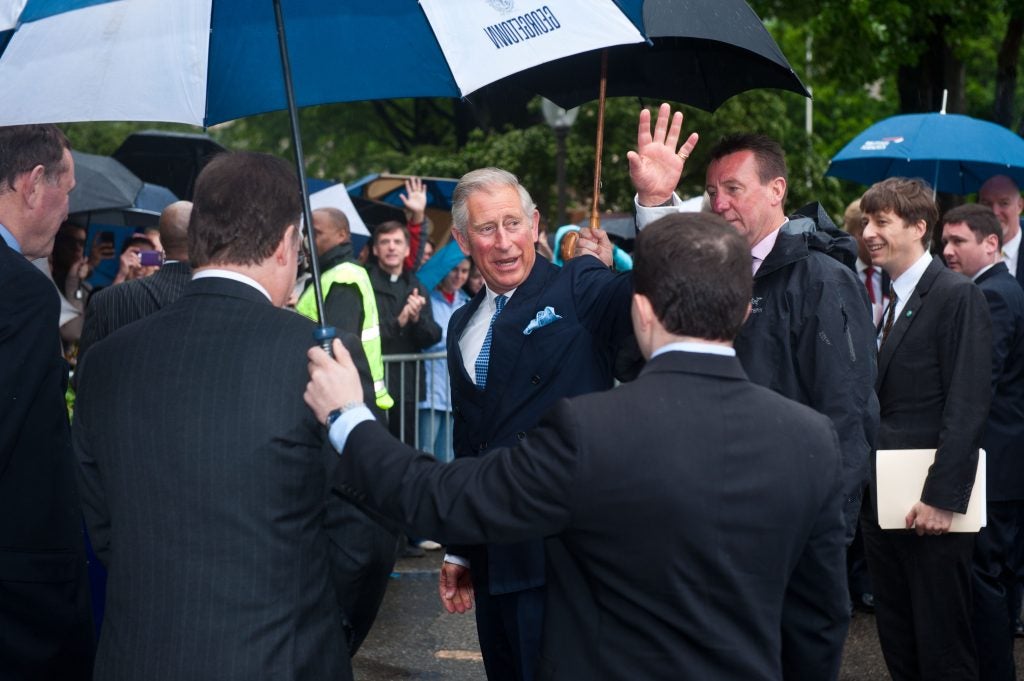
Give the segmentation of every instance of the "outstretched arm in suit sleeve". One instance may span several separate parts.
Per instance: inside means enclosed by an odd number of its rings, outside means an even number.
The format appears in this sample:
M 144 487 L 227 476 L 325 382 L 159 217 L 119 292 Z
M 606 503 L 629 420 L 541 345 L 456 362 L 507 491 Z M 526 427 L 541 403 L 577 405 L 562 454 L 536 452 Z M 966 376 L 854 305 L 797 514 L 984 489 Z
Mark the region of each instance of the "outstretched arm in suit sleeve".
M 782 656 L 783 678 L 789 681 L 821 681 L 837 678 L 849 620 L 849 599 L 846 580 L 844 534 L 842 512 L 842 481 L 837 439 L 832 433 L 833 445 L 829 453 L 827 446 L 820 459 L 836 462 L 825 475 L 832 481 L 819 501 L 820 509 L 807 542 L 788 583 L 783 607 L 782 628 Z
M 569 518 L 574 479 L 577 473 L 579 424 L 568 402 L 563 400 L 542 419 L 541 424 L 518 447 L 495 449 L 485 458 L 468 457 L 444 464 L 395 440 L 379 423 L 359 422 L 348 433 L 339 433 L 338 428 L 348 428 L 347 413 L 333 423 L 331 442 L 342 450 L 334 475 L 334 485 L 350 498 L 364 504 L 403 525 L 414 536 L 431 536 L 447 544 L 507 543 L 554 534 L 564 528 Z M 321 423 L 332 409 L 363 398 L 356 371 L 348 353 L 336 342 L 333 361 L 317 346 L 309 350 L 311 380 L 307 387 L 305 398 Z

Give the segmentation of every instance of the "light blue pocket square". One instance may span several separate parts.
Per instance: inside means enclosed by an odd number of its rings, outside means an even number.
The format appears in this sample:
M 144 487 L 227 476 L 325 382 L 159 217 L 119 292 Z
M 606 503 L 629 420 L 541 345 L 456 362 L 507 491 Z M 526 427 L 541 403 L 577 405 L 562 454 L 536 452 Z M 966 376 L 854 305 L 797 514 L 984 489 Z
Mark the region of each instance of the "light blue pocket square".
M 523 331 L 524 335 L 529 335 L 535 330 L 550 324 L 562 318 L 561 315 L 556 314 L 553 307 L 547 306 L 542 310 L 537 312 L 536 316 L 529 323 Z

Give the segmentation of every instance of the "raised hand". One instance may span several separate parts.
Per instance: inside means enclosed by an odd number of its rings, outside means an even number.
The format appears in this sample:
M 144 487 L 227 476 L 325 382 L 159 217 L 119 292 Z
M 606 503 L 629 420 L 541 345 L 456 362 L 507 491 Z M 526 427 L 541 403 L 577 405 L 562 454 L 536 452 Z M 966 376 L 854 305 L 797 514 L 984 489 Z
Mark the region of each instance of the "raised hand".
M 427 203 L 427 195 L 425 186 L 420 177 L 411 177 L 405 181 L 406 193 L 400 193 L 399 197 L 408 213 L 409 222 L 413 224 L 422 224 L 425 217 L 425 210 Z
M 669 201 L 680 179 L 687 159 L 697 144 L 699 137 L 697 133 L 691 133 L 681 147 L 677 148 L 682 129 L 683 114 L 677 111 L 673 115 L 669 105 L 664 103 L 660 106 L 653 133 L 650 126 L 650 111 L 643 109 L 639 114 L 637 150 L 627 152 L 631 180 L 637 191 L 639 204 L 645 206 L 656 206 Z

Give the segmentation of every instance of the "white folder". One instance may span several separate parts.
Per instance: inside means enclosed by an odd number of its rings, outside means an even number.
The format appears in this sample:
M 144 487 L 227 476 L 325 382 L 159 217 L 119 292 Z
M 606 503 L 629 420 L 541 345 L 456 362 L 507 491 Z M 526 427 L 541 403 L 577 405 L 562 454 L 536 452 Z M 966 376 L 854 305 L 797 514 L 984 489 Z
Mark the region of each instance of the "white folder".
M 913 505 L 919 501 L 929 468 L 934 461 L 936 449 L 908 449 L 904 450 L 879 450 L 876 455 L 878 520 L 881 529 L 906 529 L 905 518 Z M 950 532 L 977 532 L 987 524 L 986 501 L 986 453 L 982 448 L 979 452 L 975 481 L 966 513 L 954 513 Z

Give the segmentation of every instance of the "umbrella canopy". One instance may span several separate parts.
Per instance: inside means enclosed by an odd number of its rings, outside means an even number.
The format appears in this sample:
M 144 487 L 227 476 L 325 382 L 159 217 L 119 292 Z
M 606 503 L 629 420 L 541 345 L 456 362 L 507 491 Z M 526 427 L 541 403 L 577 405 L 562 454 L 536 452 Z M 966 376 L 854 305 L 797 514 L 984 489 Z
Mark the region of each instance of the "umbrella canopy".
M 286 95 L 272 0 L 133 0 L 104 3 L 20 24 L 0 58 L 0 80 L 9 94 L 0 113 L 0 124 L 112 120 L 183 122 L 204 126 L 286 107 Z M 281 0 L 297 105 L 421 96 L 462 96 L 491 81 L 554 58 L 616 44 L 643 41 L 639 30 L 612 0 L 547 0 L 539 10 L 517 10 L 513 2 L 470 0 Z
M 148 130 L 130 134 L 112 155 L 142 179 L 166 187 L 182 198 L 191 200 L 195 179 L 210 158 L 227 149 L 205 134 L 197 134 Z
M 432 226 L 431 236 L 435 241 L 435 245 L 441 246 L 448 240 L 451 223 L 451 215 L 452 195 L 459 180 L 453 178 L 421 177 L 427 194 L 427 203 L 426 212 Z M 389 204 L 400 209 L 404 206 L 399 196 L 405 191 L 405 181 L 413 176 L 396 174 L 376 173 L 364 177 L 348 185 L 348 191 L 353 196 Z M 378 224 L 384 220 L 370 220 L 371 224 Z
M 69 195 L 69 213 L 77 213 L 134 207 L 137 196 L 143 188 L 143 181 L 117 160 L 111 157 L 72 151 L 72 156 L 74 160 L 76 185 Z
M 964 195 L 976 192 L 986 180 L 994 175 L 1003 174 L 1012 177 L 1019 185 L 1024 184 L 1024 141 L 1020 136 L 997 124 L 958 114 L 929 113 L 894 116 L 874 124 L 858 135 L 832 158 L 826 175 L 850 180 L 867 185 L 894 176 L 919 177 L 929 182 L 938 191 Z
M 642 2 L 622 2 L 623 8 L 643 30 L 647 43 L 619 45 L 607 49 L 607 96 L 632 96 L 679 102 L 712 112 L 732 96 L 751 89 L 776 88 L 806 96 L 810 95 L 757 15 L 744 0 L 646 0 Z M 495 89 L 513 87 L 542 95 L 566 109 L 599 98 L 602 52 L 598 50 L 552 61 L 517 73 L 491 86 Z

